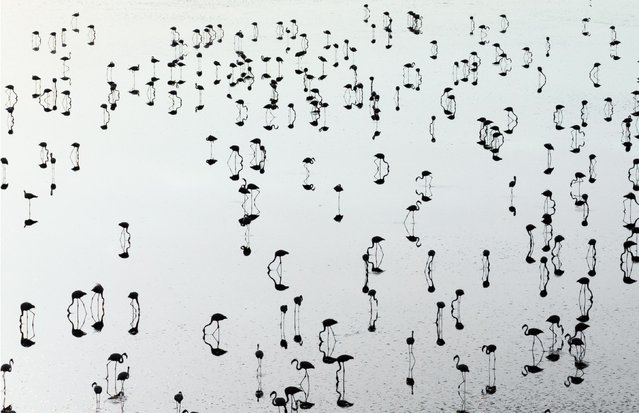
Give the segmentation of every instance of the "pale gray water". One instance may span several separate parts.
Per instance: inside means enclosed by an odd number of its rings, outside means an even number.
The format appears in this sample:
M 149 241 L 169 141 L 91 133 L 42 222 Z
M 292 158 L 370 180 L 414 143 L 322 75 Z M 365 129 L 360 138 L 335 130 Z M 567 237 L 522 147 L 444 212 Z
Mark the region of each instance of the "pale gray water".
M 630 231 L 623 228 L 623 195 L 633 190 L 626 174 L 636 156 L 636 144 L 628 154 L 621 144 L 621 120 L 634 110 L 631 92 L 637 88 L 637 14 L 632 2 L 606 3 L 579 1 L 514 4 L 488 2 L 369 2 L 378 42 L 372 46 L 362 4 L 334 2 L 258 2 L 146 1 L 93 4 L 71 1 L 50 3 L 2 1 L 2 85 L 13 84 L 19 97 L 15 112 L 15 133 L 10 136 L 4 110 L 0 156 L 8 158 L 7 189 L 1 192 L 2 364 L 14 359 L 13 371 L 6 374 L 6 402 L 19 412 L 95 412 L 91 382 L 104 384 L 106 358 L 113 352 L 127 352 L 131 374 L 123 401 L 102 401 L 102 412 L 175 412 L 173 396 L 180 389 L 186 397 L 182 408 L 203 412 L 276 411 L 267 394 L 298 383 L 303 374 L 289 364 L 294 357 L 312 362 L 310 398 L 315 411 L 336 411 L 335 368 L 322 363 L 317 338 L 323 318 L 335 318 L 337 342 L 333 357 L 348 353 L 356 358 L 346 363 L 346 399 L 354 404 L 349 411 L 449 411 L 463 408 L 456 389 L 461 379 L 452 359 L 456 353 L 469 368 L 466 402 L 467 411 L 637 411 L 637 286 L 624 284 L 618 260 Z M 333 51 L 325 51 L 323 30 L 332 30 L 331 43 L 351 39 L 365 98 L 364 109 L 344 110 L 343 85 L 353 81 L 344 59 L 338 69 L 326 64 L 327 79 L 313 82 L 328 104 L 327 133 L 312 127 L 300 76 L 294 73 L 300 41 L 275 40 L 275 22 L 295 18 L 311 47 L 301 64 L 320 75 L 319 53 L 332 63 Z M 552 344 L 546 317 L 558 313 L 567 332 L 572 332 L 579 310 L 579 278 L 587 274 L 587 241 L 597 239 L 597 274 L 589 283 L 593 292 L 582 384 L 565 387 L 566 377 L 577 373 L 566 343 L 557 362 L 541 361 L 541 373 L 522 376 L 523 365 L 532 364 L 531 341 L 520 329 L 523 323 L 545 330 L 544 347 Z M 211 23 L 224 25 L 224 41 L 203 50 L 203 77 L 195 78 L 195 50 L 189 48 L 179 93 L 184 104 L 177 116 L 169 116 L 167 61 L 174 58 L 169 27 L 176 26 L 189 45 L 192 29 Z M 550 276 L 547 298 L 539 297 L 539 260 L 543 255 L 543 190 L 552 189 L 558 207 L 553 219 L 554 235 L 563 234 L 563 277 Z M 89 313 L 82 338 L 73 338 L 66 312 L 72 290 L 89 291 L 98 281 L 105 287 L 105 328 L 95 333 Z M 259 217 L 251 226 L 251 256 L 243 257 L 242 197 L 226 163 L 230 145 L 239 145 L 245 166 L 240 176 L 260 186 Z M 33 74 L 41 76 L 43 89 L 62 73 L 59 58 L 71 51 L 70 72 L 73 105 L 70 117 L 44 112 L 33 98 Z M 446 119 L 438 102 L 443 89 L 452 84 L 452 64 L 474 50 L 480 53 L 479 86 L 456 85 L 457 115 L 454 121 Z M 384 236 L 383 274 L 369 276 L 379 302 L 376 332 L 369 332 L 369 298 L 361 292 L 364 279 L 362 256 L 374 235 Z M 476 143 L 481 115 L 506 128 L 506 106 L 514 107 L 520 122 L 501 149 L 498 163 Z M 241 85 L 231 89 L 233 101 L 226 99 L 228 63 L 235 59 L 232 34 L 241 29 L 256 79 L 252 92 Z M 262 129 L 270 88 L 259 76 L 265 71 L 260 55 L 284 57 L 275 132 Z M 417 201 L 415 177 L 424 169 L 433 172 L 432 200 L 415 213 L 415 234 L 422 241 L 419 248 L 405 239 L 405 208 Z M 597 154 L 597 182 L 582 184 L 590 205 L 589 226 L 581 226 L 582 212 L 569 196 L 570 182 L 577 170 L 587 174 L 590 154 Z M 110 60 L 122 96 L 106 131 L 99 129 L 108 92 L 104 71 Z M 402 65 L 414 61 L 425 77 L 421 92 L 401 88 L 401 111 L 394 111 L 394 87 L 402 83 Z M 202 328 L 216 311 L 224 314 L 220 346 L 229 352 L 214 358 L 202 340 Z M 35 346 L 21 347 L 18 318 L 22 301 L 35 303 Z M 580 101 L 590 101 L 586 143 L 579 154 L 570 153 L 570 126 L 579 122 Z M 285 292 L 275 291 L 265 269 L 278 248 L 291 252 L 283 260 Z M 381 96 L 380 138 L 370 140 L 375 126 L 368 113 L 369 76 L 375 76 L 375 89 Z M 68 26 L 77 10 L 79 33 L 67 32 L 68 47 L 48 53 L 48 33 Z M 497 344 L 496 394 L 482 395 L 489 376 L 482 344 Z M 248 168 L 252 155 L 249 141 L 260 136 L 267 152 L 264 175 Z M 50 197 L 51 167 L 39 169 L 41 141 L 56 155 L 56 191 Z M 513 71 L 502 78 L 493 62 L 496 40 L 513 60 Z M 140 333 L 130 336 L 131 309 L 127 296 L 132 290 L 140 294 Z M 373 184 L 375 153 L 384 153 L 391 167 L 384 185 Z M 145 105 L 146 83 L 152 74 L 150 55 L 158 57 L 155 107 Z M 461 312 L 464 330 L 455 330 L 449 307 L 457 288 L 464 288 Z M 405 338 L 415 331 L 414 391 L 405 384 L 409 362 Z M 469 16 L 491 27 L 488 45 L 478 46 L 479 35 L 469 36 Z M 130 222 L 130 259 L 119 259 L 120 221 Z M 293 341 L 293 297 L 303 294 L 300 316 L 302 347 Z M 424 14 L 423 34 L 416 36 L 405 29 L 408 9 Z M 256 343 L 263 351 L 263 399 L 256 401 Z M 428 294 L 424 271 L 428 250 L 435 250 L 434 293 Z M 381 13 L 387 9 L 393 18 L 393 48 L 386 50 Z M 443 347 L 436 346 L 436 301 L 444 301 Z M 235 126 L 236 98 L 246 100 L 250 115 L 245 127 Z M 481 288 L 483 249 L 491 250 L 490 288 Z M 286 330 L 288 349 L 280 348 L 279 306 L 287 303 Z M 610 24 L 618 30 L 620 61 L 609 58 Z M 526 264 L 528 223 L 535 224 L 534 264 Z M 309 180 L 317 190 L 304 191 L 304 157 L 315 157 Z M 552 115 L 556 104 L 564 104 L 564 131 L 555 131 Z M 587 76 L 594 62 L 601 62 L 601 88 L 595 89 Z M 28 212 L 23 190 L 40 196 L 31 203 L 34 226 L 23 228 Z M 80 142 L 80 172 L 71 172 L 71 143 Z M 611 123 L 603 121 L 603 98 L 612 96 L 615 112 Z M 140 63 L 136 81 L 142 96 L 129 95 L 132 78 L 126 68 Z M 195 113 L 195 82 L 205 85 L 203 111 Z M 338 199 L 332 188 L 339 183 L 345 188 L 341 198 L 342 223 L 334 222 Z M 553 175 L 546 176 L 546 141 L 554 144 Z M 294 129 L 287 129 L 287 103 L 294 102 L 298 117 Z M 530 70 L 521 68 L 524 45 L 535 54 Z M 212 147 L 217 164 L 207 166 L 209 133 L 219 138 Z M 542 66 L 549 83 L 537 94 L 537 66 Z M 518 176 L 513 199 L 518 214 L 509 214 L 511 176 Z M 31 31 L 41 31 L 41 50 L 30 50 Z M 436 115 L 436 143 L 429 142 L 429 116 Z M 95 24 L 96 44 L 88 47 L 86 25 Z M 511 20 L 506 34 L 498 33 L 501 12 Z M 221 83 L 215 87 L 212 60 L 219 60 Z M 252 21 L 259 22 L 259 42 L 250 42 Z M 432 39 L 439 42 L 438 60 L 428 58 Z M 581 35 L 583 17 L 591 17 L 589 38 Z M 545 37 L 551 37 L 550 58 L 544 57 Z

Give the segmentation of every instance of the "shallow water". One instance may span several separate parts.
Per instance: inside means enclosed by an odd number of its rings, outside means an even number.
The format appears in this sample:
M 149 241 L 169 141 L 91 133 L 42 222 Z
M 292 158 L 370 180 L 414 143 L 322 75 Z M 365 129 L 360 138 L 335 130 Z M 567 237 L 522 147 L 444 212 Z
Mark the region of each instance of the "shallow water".
M 630 43 L 639 33 L 631 1 L 613 6 L 579 1 L 498 5 L 492 2 L 370 2 L 371 18 L 365 25 L 363 5 L 336 2 L 263 2 L 139 1 L 91 5 L 67 0 L 55 3 L 2 1 L 2 85 L 13 84 L 19 97 L 12 136 L 3 111 L 1 156 L 8 159 L 6 190 L 1 191 L 1 363 L 14 359 L 13 371 L 6 373 L 6 403 L 19 412 L 95 412 L 92 381 L 106 388 L 106 358 L 115 351 L 129 354 L 119 371 L 131 367 L 123 398 L 102 401 L 100 412 L 162 412 L 175 410 L 174 393 L 184 392 L 183 408 L 196 411 L 277 411 L 267 395 L 298 384 L 303 375 L 289 364 L 293 358 L 312 362 L 309 399 L 315 411 L 338 411 L 338 397 L 350 401 L 355 411 L 637 411 L 636 328 L 637 286 L 624 283 L 619 259 L 630 232 L 625 228 L 623 196 L 633 189 L 627 177 L 637 146 L 626 153 L 620 139 L 623 118 L 633 111 L 632 91 L 637 88 L 637 51 Z M 349 39 L 358 52 L 337 68 L 326 64 L 327 79 L 313 82 L 327 103 L 327 133 L 312 127 L 301 76 L 295 74 L 300 40 L 276 40 L 276 22 L 295 18 L 311 47 L 300 63 L 316 76 L 321 74 L 320 53 L 332 64 L 333 52 L 324 50 L 326 28 L 332 31 L 331 43 Z M 522 323 L 541 329 L 546 351 L 553 341 L 545 318 L 557 313 L 570 333 L 580 313 L 580 278 L 587 276 L 589 239 L 597 239 L 596 275 L 590 279 L 592 302 L 585 354 L 574 358 L 565 342 L 555 363 L 523 334 Z M 176 26 L 187 44 L 192 44 L 191 30 L 223 23 L 224 41 L 203 50 L 203 76 L 196 78 L 196 51 L 189 48 L 179 93 L 184 105 L 175 116 L 169 115 L 168 61 L 174 58 L 169 27 Z M 539 295 L 540 260 L 543 255 L 542 218 L 545 189 L 552 189 L 557 206 L 552 219 L 554 235 L 564 235 L 560 256 L 565 274 L 555 277 L 551 263 L 546 298 Z M 45 113 L 34 98 L 32 75 L 40 75 L 43 89 L 62 73 L 61 56 L 72 53 L 68 71 L 73 108 L 68 118 L 55 111 Z M 246 227 L 240 226 L 243 199 L 227 165 L 231 145 L 238 145 L 245 164 L 240 176 L 260 187 L 259 216 L 250 226 L 250 257 L 239 248 L 246 245 Z M 443 89 L 452 84 L 452 63 L 476 50 L 482 59 L 477 87 L 464 82 L 453 88 L 458 107 L 455 120 L 447 120 L 438 102 Z M 104 328 L 98 333 L 89 310 L 81 339 L 70 334 L 76 311 L 66 318 L 73 290 L 84 290 L 87 310 L 95 283 L 104 286 Z M 520 122 L 500 150 L 501 162 L 476 143 L 481 115 L 506 129 L 506 106 L 513 106 Z M 271 96 L 260 55 L 284 57 L 274 131 L 265 131 L 263 106 Z M 243 47 L 257 79 L 251 92 L 242 84 L 230 89 L 225 77 L 233 54 L 233 34 L 243 30 Z M 334 356 L 352 355 L 336 392 L 336 364 L 323 364 L 317 337 L 325 318 L 336 319 Z M 368 286 L 377 290 L 377 305 L 361 292 L 366 278 L 362 257 L 375 235 L 383 236 L 383 274 L 369 274 Z M 416 178 L 424 169 L 432 172 L 432 198 L 415 213 L 414 235 L 420 238 L 420 248 L 406 239 L 412 226 L 405 209 L 418 199 Z M 106 131 L 102 129 L 102 104 L 107 101 L 106 65 L 111 62 L 121 96 Z M 395 111 L 394 88 L 402 83 L 402 67 L 411 61 L 421 68 L 424 82 L 420 91 L 400 88 L 400 111 Z M 356 63 L 365 98 L 363 109 L 344 110 L 344 85 L 354 80 L 349 64 Z M 223 313 L 219 346 L 228 352 L 216 358 L 202 339 L 202 330 L 213 313 Z M 580 101 L 589 100 L 589 118 L 582 152 L 571 153 L 570 126 L 579 123 Z M 49 54 L 46 33 L 69 26 L 71 14 L 77 11 L 79 33 L 67 32 L 68 47 Z M 578 170 L 587 176 L 581 192 L 589 194 L 588 226 L 570 196 L 570 182 Z M 35 304 L 33 347 L 21 346 L 20 303 Z M 285 291 L 275 291 L 265 269 L 279 248 L 290 252 L 282 260 Z M 371 140 L 375 127 L 368 110 L 370 75 L 380 99 L 382 135 Z M 251 170 L 251 140 L 259 136 L 266 149 L 265 173 Z M 503 78 L 493 64 L 495 41 L 513 58 L 513 70 Z M 490 376 L 485 344 L 496 344 L 496 394 L 483 394 Z M 50 195 L 52 167 L 38 168 L 42 141 L 58 160 L 55 166 L 56 190 Z M 155 106 L 145 106 L 146 83 L 153 74 L 150 56 L 158 57 Z M 491 27 L 486 46 L 469 34 L 469 16 Z M 417 37 L 406 29 L 406 11 L 424 13 L 423 33 Z M 391 169 L 383 185 L 376 184 L 374 154 L 383 153 Z M 461 376 L 452 360 L 456 353 L 469 368 L 464 405 L 458 392 Z M 119 258 L 121 221 L 130 223 L 130 258 Z M 265 397 L 256 401 L 256 344 L 264 351 L 261 382 Z M 410 363 L 405 339 L 415 330 L 413 388 L 405 385 Z M 393 48 L 386 49 L 381 14 L 387 10 L 393 18 Z M 303 345 L 294 342 L 293 297 L 303 295 L 298 321 Z M 436 251 L 433 268 L 434 293 L 428 293 L 424 270 L 430 249 Z M 236 98 L 245 100 L 250 115 L 244 127 L 235 126 Z M 443 346 L 436 345 L 436 302 L 443 301 Z M 139 333 L 128 333 L 135 325 L 128 293 L 139 292 Z M 462 331 L 456 329 L 450 305 L 460 287 Z M 482 288 L 482 250 L 490 250 L 490 287 Z M 614 24 L 618 33 L 620 61 L 609 58 L 610 28 Z M 553 113 L 556 104 L 564 104 L 564 131 L 554 130 Z M 600 88 L 594 88 L 587 75 L 595 62 L 601 62 Z M 315 157 L 308 180 L 316 190 L 304 190 L 304 157 Z M 529 246 L 526 224 L 535 224 L 532 265 L 525 262 Z M 80 142 L 80 171 L 72 172 L 71 143 Z M 547 141 L 554 145 L 552 175 L 544 175 Z M 520 67 L 523 46 L 530 46 L 534 59 L 529 70 Z M 38 195 L 31 203 L 33 226 L 23 227 L 29 209 L 22 190 Z M 612 122 L 603 120 L 604 98 L 610 96 L 615 104 Z M 289 348 L 281 348 L 280 308 L 288 304 L 284 332 Z M 294 129 L 287 128 L 287 106 L 292 101 L 298 113 Z M 596 183 L 588 183 L 589 154 L 596 154 Z M 142 96 L 131 95 L 132 77 L 127 68 L 140 64 L 135 83 Z M 204 84 L 203 111 L 192 110 L 199 102 L 193 83 Z M 30 50 L 31 31 L 42 32 L 41 50 Z M 549 81 L 539 94 L 536 66 L 541 66 Z M 506 34 L 497 33 L 501 12 L 511 21 Z M 541 372 L 524 376 L 521 371 L 541 359 Z M 212 148 L 216 164 L 207 166 L 210 150 L 207 135 L 218 137 Z M 95 46 L 86 45 L 88 24 L 95 24 Z M 339 224 L 333 218 L 338 209 L 335 185 L 342 184 Z M 511 215 L 509 181 L 517 175 L 512 201 L 517 215 Z M 431 114 L 436 116 L 434 144 L 427 133 Z M 589 38 L 581 35 L 583 17 L 591 17 Z M 432 39 L 438 39 L 439 58 L 429 59 Z M 259 23 L 259 41 L 251 42 L 253 20 Z M 565 387 L 566 377 L 578 375 L 584 382 Z M 213 60 L 220 60 L 220 84 L 216 86 Z M 377 44 L 370 44 L 372 22 L 376 23 Z M 545 57 L 545 36 L 551 36 L 550 57 Z M 589 365 L 576 372 L 576 359 Z

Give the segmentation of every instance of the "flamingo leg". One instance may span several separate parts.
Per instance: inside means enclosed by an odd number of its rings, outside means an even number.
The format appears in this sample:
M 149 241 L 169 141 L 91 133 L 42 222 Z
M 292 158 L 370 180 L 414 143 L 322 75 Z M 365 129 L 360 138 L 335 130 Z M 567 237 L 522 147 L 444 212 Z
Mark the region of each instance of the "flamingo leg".
M 114 393 L 117 393 L 117 362 L 114 365 L 114 376 L 116 379 L 115 381 L 114 379 Z
M 466 373 L 463 373 L 463 377 L 464 389 L 464 400 L 465 402 L 466 388 Z

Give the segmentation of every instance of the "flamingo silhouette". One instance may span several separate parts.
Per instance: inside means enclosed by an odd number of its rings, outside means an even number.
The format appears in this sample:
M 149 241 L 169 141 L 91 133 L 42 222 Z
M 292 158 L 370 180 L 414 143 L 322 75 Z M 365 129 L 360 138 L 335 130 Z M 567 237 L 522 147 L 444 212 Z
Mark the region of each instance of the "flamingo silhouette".
M 178 392 L 178 393 L 174 395 L 174 400 L 176 403 L 176 410 L 180 411 L 178 410 L 181 408 L 181 404 L 183 400 L 183 395 L 181 391 Z
M 282 264 L 281 260 L 283 256 L 290 254 L 284 250 L 277 250 L 274 255 L 273 259 L 267 266 L 267 274 L 270 279 L 274 282 L 275 289 L 278 291 L 282 291 L 290 288 L 282 283 Z M 271 275 L 272 270 L 271 265 L 277 260 L 278 264 L 274 271 L 279 274 L 279 283 Z
M 313 369 L 315 368 L 313 364 L 307 361 L 302 361 L 300 362 L 296 359 L 292 359 L 291 364 L 296 364 L 296 369 L 299 371 L 303 369 L 305 372 L 304 376 L 300 383 L 300 387 L 302 383 L 306 378 L 306 380 L 310 387 L 310 380 L 308 372 L 309 369 Z
M 460 364 L 459 362 L 460 360 L 459 355 L 455 355 L 452 360 L 456 362 L 456 368 L 462 375 L 462 381 L 458 386 L 459 389 L 463 383 L 464 387 L 464 394 L 466 391 L 466 376 L 468 372 L 469 374 L 469 369 L 467 365 L 465 364 Z
M 543 331 L 539 329 L 535 328 L 529 328 L 527 324 L 525 324 L 521 327 L 526 331 L 524 331 L 524 335 L 529 336 L 533 336 L 533 345 L 532 347 L 534 348 L 535 339 L 539 341 L 541 345 L 543 351 L 543 343 L 539 337 L 538 338 L 539 334 L 543 334 Z
M 271 400 L 272 405 L 278 407 L 278 412 L 281 412 L 280 407 L 284 407 L 284 413 L 287 413 L 287 405 L 289 401 L 289 396 L 287 395 L 286 399 L 277 396 L 277 392 L 273 390 L 270 394 Z
M 336 320 L 329 318 L 322 321 L 323 329 L 319 332 L 318 337 L 320 344 L 320 346 L 323 341 L 321 336 L 326 330 L 327 334 L 327 342 L 330 337 L 330 333 L 332 332 L 334 338 L 334 332 L 332 328 L 335 325 L 339 323 Z

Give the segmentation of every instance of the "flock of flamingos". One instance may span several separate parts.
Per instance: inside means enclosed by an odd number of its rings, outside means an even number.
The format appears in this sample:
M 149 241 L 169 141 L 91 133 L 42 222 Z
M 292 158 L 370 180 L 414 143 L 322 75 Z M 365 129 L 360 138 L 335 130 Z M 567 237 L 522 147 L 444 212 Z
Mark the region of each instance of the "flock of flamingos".
M 383 112 L 382 107 L 402 111 L 400 96 L 421 91 L 428 84 L 426 62 L 389 63 L 403 80 L 391 90 L 380 90 L 374 77 L 361 75 L 367 68 L 358 66 L 358 56 L 369 49 L 348 39 L 339 42 L 328 28 L 312 41 L 321 43 L 321 54 L 313 55 L 310 48 L 311 37 L 295 19 L 271 23 L 253 22 L 234 32 L 219 23 L 191 29 L 167 28 L 165 47 L 170 47 L 173 58 L 167 62 L 150 55 L 128 68 L 131 80 L 126 87 L 114 81 L 115 58 L 104 63 L 106 81 L 104 102 L 94 109 L 102 120 L 96 127 L 108 134 L 127 94 L 151 107 L 168 101 L 167 115 L 178 116 L 184 111 L 206 112 L 206 92 L 222 93 L 237 113 L 232 121 L 240 130 L 249 122 L 263 122 L 264 135 L 275 134 L 279 128 L 312 130 L 330 134 L 332 123 L 354 111 L 368 111 L 370 130 L 362 131 L 372 141 L 385 139 L 383 124 L 393 121 L 393 111 Z M 508 15 L 488 16 L 483 24 L 470 15 L 464 32 L 476 40 L 478 48 L 459 61 L 437 63 L 450 65 L 450 85 L 435 97 L 442 111 L 429 116 L 423 139 L 437 145 L 436 122 L 456 121 L 458 100 L 454 89 L 477 86 L 484 76 L 508 77 L 513 69 L 537 72 L 537 85 L 530 93 L 542 94 L 553 73 L 546 73 L 542 65 L 554 56 L 550 36 L 543 35 L 545 46 L 541 51 L 525 46 L 519 50 L 505 50 L 499 42 L 511 30 Z M 32 74 L 33 91 L 25 91 L 5 84 L 6 140 L 20 137 L 22 106 L 31 105 L 48 113 L 74 116 L 71 46 L 100 47 L 99 25 L 82 25 L 80 12 L 70 15 L 69 26 L 52 32 L 32 31 L 31 44 L 33 52 L 60 56 L 61 76 L 52 78 Z M 639 90 L 628 89 L 627 102 L 617 103 L 607 95 L 602 102 L 581 101 L 578 121 L 572 125 L 564 124 L 564 105 L 556 104 L 548 117 L 555 130 L 570 137 L 569 151 L 586 162 L 589 171 L 574 173 L 569 192 L 585 232 L 589 225 L 591 197 L 585 191 L 596 182 L 596 154 L 587 152 L 587 127 L 599 117 L 620 131 L 619 151 L 632 152 L 634 139 L 639 139 Z M 587 272 L 574 280 L 579 290 L 579 314 L 574 321 L 552 313 L 532 326 L 523 323 L 522 334 L 530 337 L 534 361 L 522 369 L 523 376 L 542 373 L 541 359 L 553 363 L 567 352 L 574 359 L 575 373 L 567 376 L 564 386 L 581 385 L 588 362 L 586 356 L 590 311 L 594 302 L 590 283 L 597 275 L 597 239 L 591 239 L 586 247 Z M 317 342 L 321 356 L 316 360 L 292 359 L 291 363 L 302 375 L 299 383 L 266 392 L 277 412 L 329 408 L 310 397 L 312 371 L 318 363 L 336 366 L 337 407 L 350 408 L 358 402 L 346 399 L 345 365 L 359 355 L 334 354 L 338 319 L 323 319 Z M 249 162 L 237 144 L 230 145 L 227 162 L 231 181 L 238 186 L 243 213 L 238 221 L 246 241 L 236 259 L 251 255 L 250 229 L 261 216 L 257 200 L 262 188 L 250 180 L 251 173 L 266 174 L 268 140 L 263 137 L 250 140 Z M 524 227 L 530 242 L 525 262 L 539 266 L 539 296 L 547 297 L 550 278 L 564 276 L 561 258 L 563 236 L 552 229 L 557 204 L 550 189 L 542 193 L 544 207 L 540 222 Z M 621 241 L 619 288 L 634 284 L 633 267 L 639 260 L 637 248 L 639 226 L 632 210 L 639 206 L 639 158 L 622 167 L 628 170 L 629 191 L 622 200 L 627 238 Z M 416 36 L 424 35 L 423 16 L 412 10 L 401 16 L 363 6 L 362 16 L 375 49 L 403 49 L 393 38 L 398 31 L 408 31 Z M 501 162 L 504 145 L 512 144 L 520 120 L 515 107 L 507 106 L 503 120 L 478 117 L 477 143 L 488 155 L 486 162 Z M 112 402 L 124 404 L 126 381 L 135 379 L 135 367 L 131 370 L 126 352 L 105 355 L 107 377 L 86 384 L 94 392 L 96 412 L 104 407 L 103 394 Z M 87 311 L 85 290 L 72 291 L 67 313 L 74 337 L 87 335 L 83 328 L 88 314 L 94 319 L 93 330 L 98 333 L 104 326 L 104 287 L 98 283 L 89 293 L 92 297 Z M 432 183 L 439 171 L 422 170 L 416 177 L 415 201 L 405 210 L 406 239 L 418 249 L 423 242 L 415 233 L 415 215 L 426 203 L 437 202 Z M 593 36 L 589 47 L 609 49 L 610 63 L 594 62 L 581 73 L 596 88 L 606 89 L 600 80 L 600 69 L 614 71 L 614 65 L 622 64 L 616 27 L 610 24 L 608 40 Z M 25 232 L 39 222 L 32 210 L 45 195 L 22 187 L 19 176 L 11 176 L 10 156 L 2 157 L 2 190 L 13 196 L 17 193 L 26 199 Z M 366 281 L 361 291 L 369 297 L 372 315 L 382 292 L 369 285 L 369 274 L 382 274 L 384 236 L 374 235 L 362 256 Z M 453 302 L 436 302 L 437 347 L 446 345 L 443 335 L 444 310 L 448 307 L 458 330 L 464 329 L 460 309 L 465 290 L 457 288 Z M 226 315 L 216 312 L 202 328 L 202 338 L 214 357 L 224 357 L 220 334 Z M 44 306 L 26 301 L 20 307 L 21 346 L 34 346 L 34 314 Z M 277 249 L 265 272 L 277 293 L 288 289 L 283 269 L 289 251 Z M 17 391 L 11 382 L 11 371 L 19 369 L 21 360 L 13 357 L 1 367 L 3 379 L 3 413 L 17 412 L 10 398 Z M 461 382 L 457 387 L 462 412 L 467 410 L 467 375 L 480 371 L 480 366 L 468 366 L 457 354 L 445 368 L 458 369 Z M 48 142 L 39 143 L 40 168 L 52 171 L 48 196 L 55 196 L 58 160 Z M 489 396 L 498 392 L 495 377 L 498 343 L 482 343 L 481 351 L 488 357 L 488 383 L 481 393 Z M 250 56 L 244 51 L 244 41 L 259 43 L 265 37 L 275 37 L 283 47 L 275 53 Z M 132 245 L 135 223 L 119 222 L 120 248 L 117 253 L 124 260 L 136 253 Z M 325 100 L 324 79 L 345 75 L 350 81 L 343 86 L 343 102 Z M 384 152 L 374 154 L 374 184 L 384 185 L 392 169 Z M 280 85 L 295 82 L 305 106 L 280 100 Z M 250 107 L 245 95 L 253 93 L 255 82 L 262 82 L 269 92 L 262 107 Z M 133 291 L 128 295 L 132 309 L 131 335 L 138 335 L 140 319 L 139 292 Z M 433 264 L 437 253 L 431 249 L 426 252 L 425 278 L 429 294 L 435 292 Z M 224 139 L 210 135 L 203 138 L 210 150 L 205 164 L 218 168 L 217 147 Z M 266 396 L 261 386 L 262 362 L 269 354 L 256 343 L 257 400 Z M 413 389 L 415 331 L 406 332 L 410 371 L 405 383 Z M 303 191 L 315 191 L 310 175 L 316 161 L 312 155 L 299 160 L 305 172 Z M 551 175 L 555 169 L 552 158 L 557 143 L 549 142 L 539 148 L 548 160 L 540 174 Z M 349 188 L 338 183 L 333 188 L 336 199 L 335 226 L 343 221 L 342 198 Z M 70 173 L 80 173 L 81 142 L 74 142 L 69 150 Z M 491 251 L 482 253 L 482 288 L 490 288 Z M 512 201 L 518 178 L 508 172 L 503 190 L 510 193 L 509 213 L 518 213 Z M 432 62 L 439 58 L 440 39 L 423 42 L 422 50 Z M 297 328 L 304 295 L 294 297 L 295 343 L 303 343 Z M 226 64 L 215 50 L 218 43 L 232 42 L 234 54 Z M 175 392 L 174 400 L 176 413 L 198 413 L 184 408 L 187 390 Z M 591 37 L 589 17 L 583 19 L 575 36 Z M 535 258 L 535 233 L 541 230 L 541 257 Z M 282 304 L 280 325 L 284 324 L 288 306 Z M 191 107 L 186 96 L 197 96 Z M 622 114 L 618 108 L 633 107 Z M 149 80 L 139 82 L 144 72 Z M 562 323 L 572 323 L 565 332 Z M 368 330 L 376 331 L 374 320 Z M 289 345 L 282 337 L 281 347 Z M 535 406 L 539 412 L 547 406 Z

